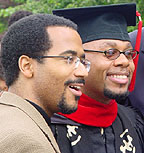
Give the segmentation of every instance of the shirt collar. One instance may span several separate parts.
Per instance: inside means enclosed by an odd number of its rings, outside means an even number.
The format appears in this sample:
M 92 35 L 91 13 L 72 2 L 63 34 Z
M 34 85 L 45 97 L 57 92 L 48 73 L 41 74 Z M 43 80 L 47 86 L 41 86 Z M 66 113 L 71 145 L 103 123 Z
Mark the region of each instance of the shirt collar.
M 31 104 L 32 104 L 43 117 L 49 126 L 50 126 L 51 122 L 50 118 L 44 110 L 39 106 L 33 102 L 29 100 L 25 99 Z

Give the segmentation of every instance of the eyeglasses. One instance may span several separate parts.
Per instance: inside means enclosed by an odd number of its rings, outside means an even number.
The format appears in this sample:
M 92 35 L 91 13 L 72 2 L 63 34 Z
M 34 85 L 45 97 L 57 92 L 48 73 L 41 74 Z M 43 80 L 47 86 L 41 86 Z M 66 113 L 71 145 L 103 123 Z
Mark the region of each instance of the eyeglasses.
M 107 58 L 111 60 L 113 60 L 117 59 L 120 55 L 120 54 L 124 54 L 127 58 L 129 60 L 131 60 L 135 58 L 139 53 L 138 51 L 131 49 L 126 50 L 122 52 L 117 49 L 113 48 L 111 49 L 109 49 L 105 51 L 101 51 L 89 50 L 84 49 L 85 52 L 95 52 L 104 53 Z
M 90 66 L 91 64 L 89 60 L 85 59 L 80 59 L 79 57 L 75 56 L 32 56 L 31 58 L 43 59 L 44 58 L 61 58 L 65 59 L 68 65 L 74 65 L 75 70 L 77 67 L 78 69 L 78 67 L 80 63 L 81 62 L 84 66 L 88 73 L 90 70 Z

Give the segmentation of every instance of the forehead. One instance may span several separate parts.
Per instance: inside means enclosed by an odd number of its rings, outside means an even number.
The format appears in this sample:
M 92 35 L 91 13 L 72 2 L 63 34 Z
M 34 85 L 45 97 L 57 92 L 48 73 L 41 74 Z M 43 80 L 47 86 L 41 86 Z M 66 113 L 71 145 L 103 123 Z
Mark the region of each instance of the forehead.
M 52 45 L 51 49 L 49 51 L 50 54 L 62 54 L 60 53 L 64 52 L 68 50 L 71 50 L 76 52 L 76 54 L 81 56 L 81 54 L 85 54 L 84 53 L 82 45 L 82 42 L 80 37 L 78 33 L 76 33 L 78 32 L 72 29 L 72 28 L 60 26 L 56 26 L 54 27 L 48 27 L 47 29 Z
M 97 40 L 93 41 L 83 44 L 85 50 L 86 49 L 103 49 L 114 48 L 121 49 L 132 48 L 132 46 L 130 42 L 128 41 L 117 40 L 111 39 L 100 39 L 102 40 Z

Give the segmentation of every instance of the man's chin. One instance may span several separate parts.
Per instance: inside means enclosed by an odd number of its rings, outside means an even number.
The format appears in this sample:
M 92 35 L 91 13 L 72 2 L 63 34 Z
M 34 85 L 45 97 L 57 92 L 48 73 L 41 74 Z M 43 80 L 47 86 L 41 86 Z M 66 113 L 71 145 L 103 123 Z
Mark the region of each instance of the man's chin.
M 58 107 L 60 112 L 64 114 L 69 114 L 73 113 L 77 110 L 78 106 L 78 100 L 81 98 L 79 96 L 75 96 L 75 102 L 72 102 L 76 104 L 74 106 L 70 106 L 68 101 L 65 101 L 67 100 L 63 97 L 59 103 Z
M 66 106 L 62 105 L 64 106 L 60 105 L 62 106 L 59 105 L 60 111 L 61 113 L 66 114 L 70 114 L 74 113 L 77 109 L 77 106 L 73 107 L 68 106 L 64 105 Z
M 110 99 L 114 99 L 118 102 L 116 103 L 123 104 L 125 100 L 129 94 L 129 91 L 128 90 L 123 92 L 117 92 L 116 94 L 116 92 L 109 89 L 106 89 L 105 87 L 104 92 L 104 96 Z

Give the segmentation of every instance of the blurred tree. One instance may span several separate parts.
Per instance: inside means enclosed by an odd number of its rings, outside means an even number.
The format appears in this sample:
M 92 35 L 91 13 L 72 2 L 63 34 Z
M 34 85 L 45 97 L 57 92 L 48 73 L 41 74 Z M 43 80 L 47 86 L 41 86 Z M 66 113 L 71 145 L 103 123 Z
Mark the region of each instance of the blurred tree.
M 133 2 L 137 3 L 137 7 L 144 19 L 144 0 L 9 0 L 9 4 L 10 3 L 12 4 L 6 8 L 1 7 L 1 5 L 2 1 L 5 2 L 6 0 L 0 0 L 0 33 L 7 29 L 7 24 L 6 19 L 10 16 L 16 11 L 21 10 L 26 10 L 30 11 L 34 13 L 52 13 L 52 10 L 55 9 L 65 8 L 82 7 L 88 6 L 103 5 L 112 4 Z M 131 27 L 130 26 L 129 31 L 135 30 L 133 29 L 135 28 Z

